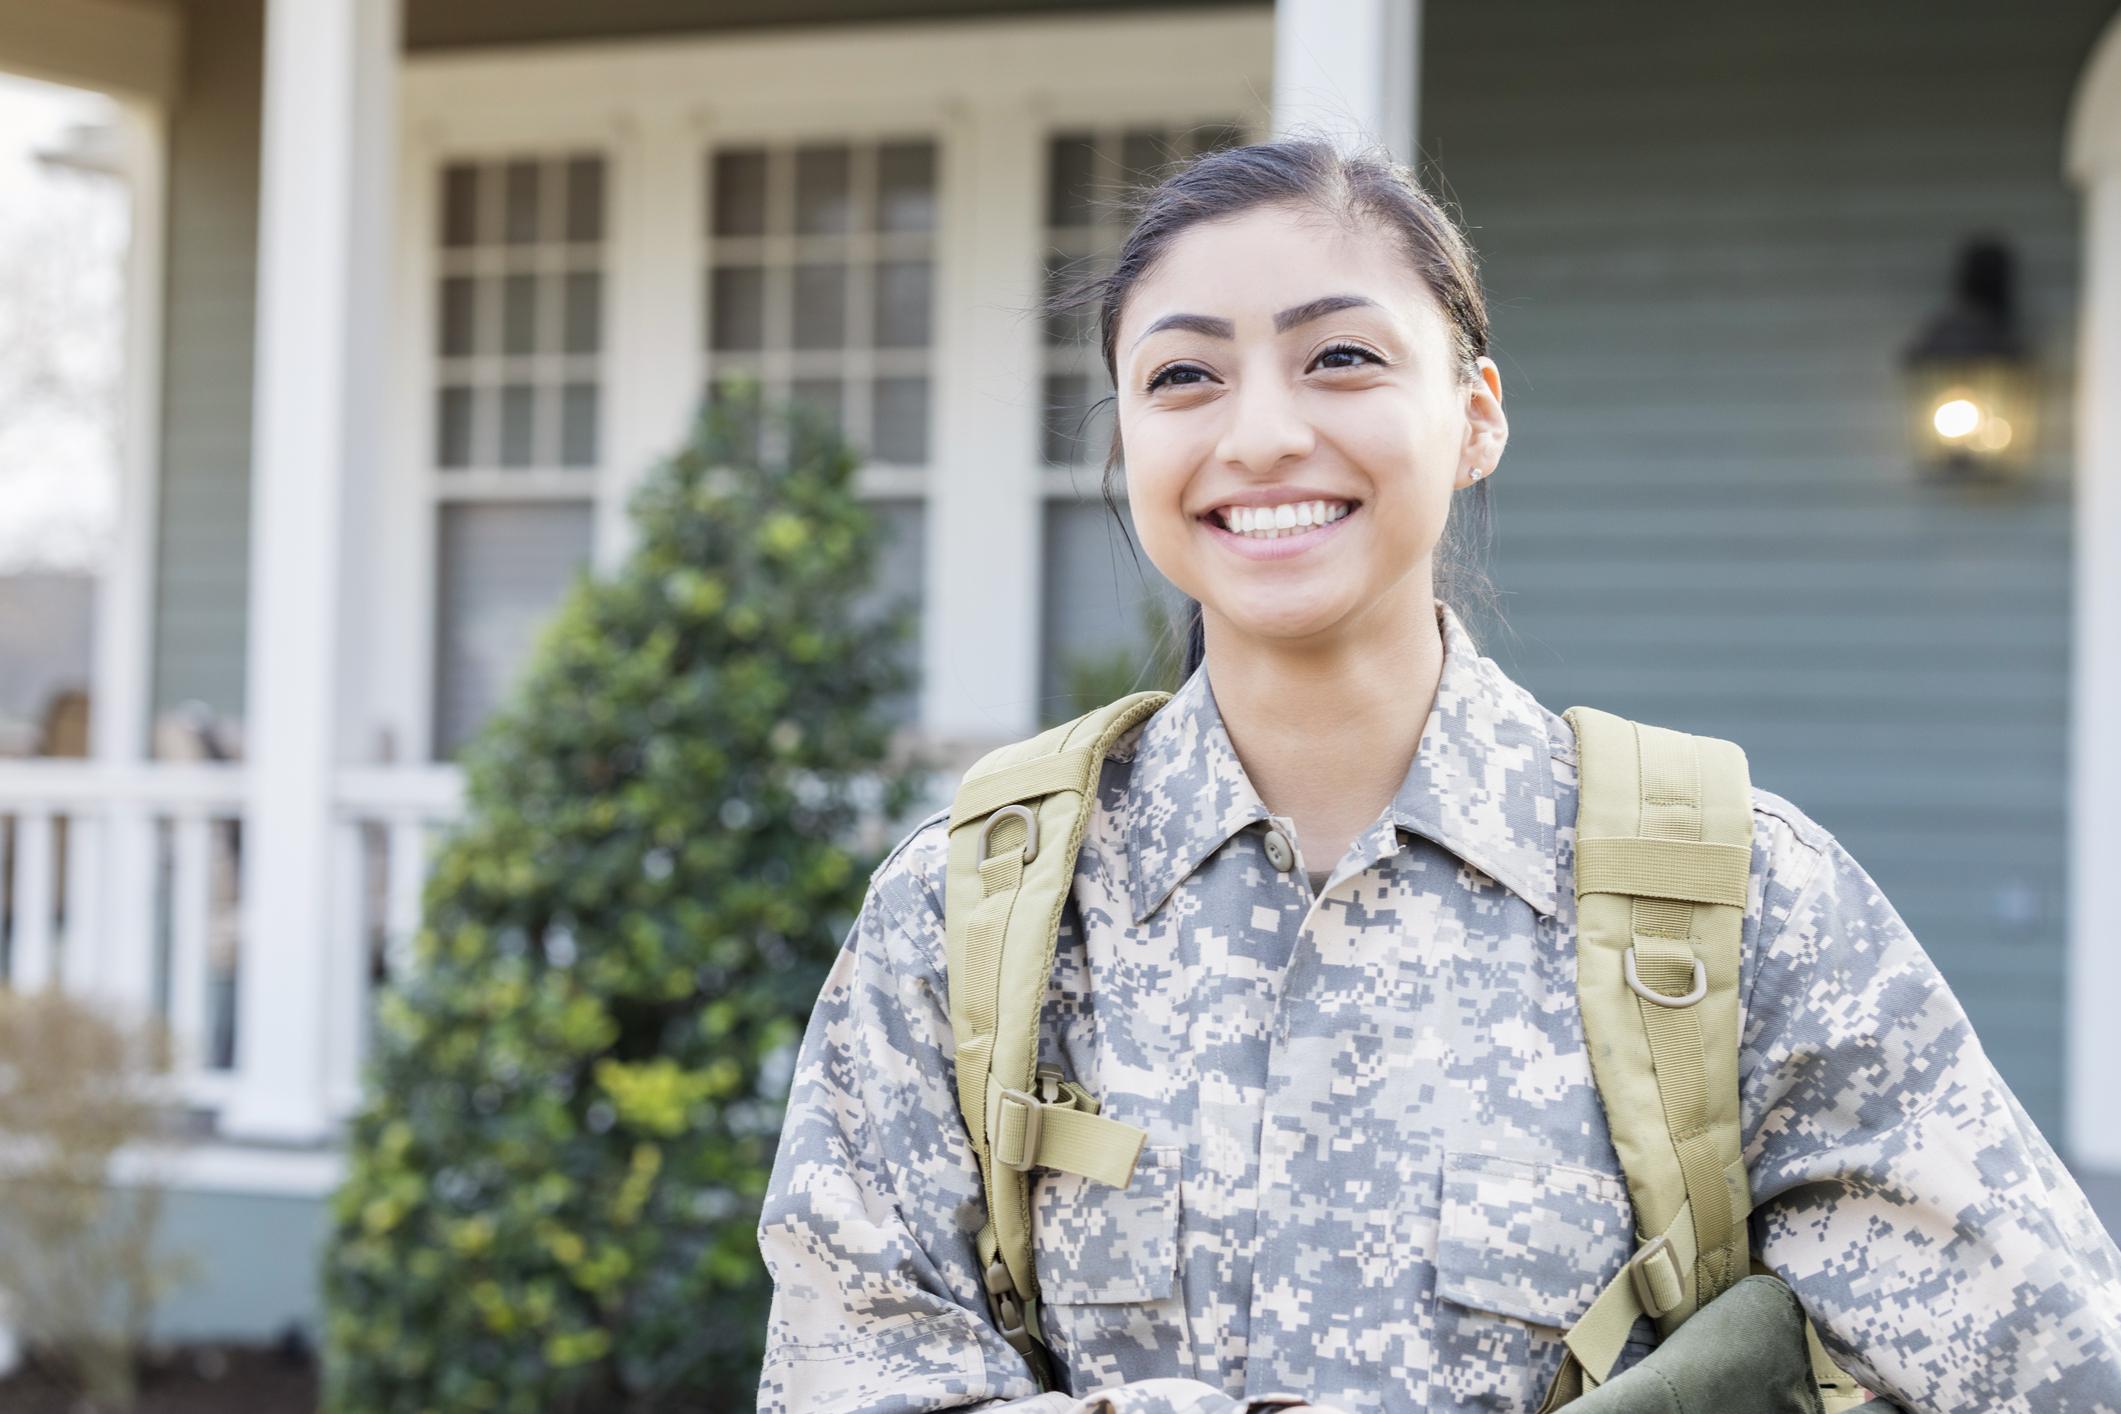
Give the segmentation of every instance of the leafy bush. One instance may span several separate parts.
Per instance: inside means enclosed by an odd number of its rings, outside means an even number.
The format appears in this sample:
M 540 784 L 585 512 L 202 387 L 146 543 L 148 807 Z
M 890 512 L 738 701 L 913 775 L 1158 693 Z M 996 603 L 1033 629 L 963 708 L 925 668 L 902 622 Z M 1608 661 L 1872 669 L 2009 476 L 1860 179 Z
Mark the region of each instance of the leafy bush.
M 136 1391 L 135 1362 L 156 1302 L 193 1270 L 189 1257 L 160 1250 L 161 1192 L 150 1166 L 119 1182 L 112 1168 L 120 1151 L 151 1164 L 169 1135 L 178 1109 L 167 1093 L 168 1035 L 156 1021 L 130 1021 L 53 990 L 28 993 L 0 990 L 0 1181 L 0 1290 L 7 1298 L 5 1314 L 40 1364 L 83 1396 L 82 1409 L 132 1408 Z
M 875 557 L 876 522 L 852 489 L 855 455 L 800 409 L 765 419 L 754 390 L 742 390 L 633 496 L 639 546 L 609 580 L 578 579 L 509 701 L 467 750 L 467 819 L 442 847 L 429 880 L 411 974 L 384 995 L 369 1099 L 355 1122 L 326 1263 L 326 1404 L 334 1410 L 546 1411 L 747 1408 L 754 1392 L 769 1290 L 754 1231 L 799 1031 L 881 851 L 915 799 L 917 762 L 888 765 L 891 730 L 880 706 L 910 685 L 899 647 L 912 623 L 904 604 L 861 615 Z M 738 463 L 760 428 L 783 428 L 790 455 Z

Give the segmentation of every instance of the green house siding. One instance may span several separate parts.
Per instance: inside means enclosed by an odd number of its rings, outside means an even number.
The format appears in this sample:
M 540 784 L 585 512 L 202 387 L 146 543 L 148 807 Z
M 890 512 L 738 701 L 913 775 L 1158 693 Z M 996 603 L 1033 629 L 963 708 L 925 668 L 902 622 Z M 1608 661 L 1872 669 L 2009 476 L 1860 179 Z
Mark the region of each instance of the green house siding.
M 1506 622 L 1476 621 L 1485 648 L 1556 709 L 1579 702 L 1740 742 L 1758 783 L 1806 809 L 1851 848 L 1939 963 L 2011 1085 L 2052 1141 L 2062 1136 L 2072 353 L 2078 284 L 2078 203 L 2060 173 L 2065 103 L 2113 0 L 2079 0 L 2026 11 L 1958 0 L 1914 9 L 1813 3 L 1717 12 L 1676 25 L 1669 5 L 1489 5 L 1431 0 L 1424 18 L 1421 139 L 1428 179 L 1457 206 L 1482 256 L 1512 441 L 1496 480 L 1493 573 Z M 2000 233 L 2018 252 L 2022 302 L 2047 380 L 2038 469 L 2029 486 L 1994 495 L 1917 484 L 1903 433 L 1897 353 L 1944 297 L 1956 248 L 1980 232 Z
M 264 7 L 259 0 L 195 0 L 185 7 L 184 88 L 170 126 L 162 448 L 154 602 L 153 705 L 158 712 L 190 700 L 204 701 L 219 715 L 241 718 L 244 703 L 251 420 Z

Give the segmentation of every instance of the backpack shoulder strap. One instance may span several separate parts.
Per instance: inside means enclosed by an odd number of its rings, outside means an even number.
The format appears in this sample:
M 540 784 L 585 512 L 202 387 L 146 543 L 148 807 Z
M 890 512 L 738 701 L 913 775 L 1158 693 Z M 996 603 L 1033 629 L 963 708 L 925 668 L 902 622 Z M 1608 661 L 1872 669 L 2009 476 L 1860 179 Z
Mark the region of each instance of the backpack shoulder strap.
M 1731 741 L 1682 733 L 1578 705 L 1564 714 L 1576 735 L 1579 789 L 1575 852 L 1578 996 L 1592 1070 L 1635 1209 L 1639 1248 L 1566 1338 L 1585 1387 L 1606 1379 L 1637 1316 L 1650 1315 L 1664 1336 L 1748 1272 L 1749 1185 L 1740 1147 L 1737 1068 L 1739 962 L 1751 864 L 1751 789 L 1745 753 Z
M 1146 1134 L 1098 1113 L 1098 1100 L 1055 1070 L 1038 1066 L 1040 1022 L 1061 922 L 1104 759 L 1118 737 L 1161 707 L 1170 694 L 1141 691 L 983 756 L 960 781 L 950 815 L 945 907 L 949 999 L 960 1105 L 980 1170 L 989 1219 L 977 1236 L 979 1258 L 996 1326 L 1048 1389 L 1054 1383 L 1039 1329 L 1030 1226 L 1031 1169 L 1062 1169 L 1126 1187 Z
M 1579 1003 L 1593 1074 L 1636 1212 L 1638 1250 L 1565 1337 L 1569 1351 L 1540 1409 L 1552 1410 L 1607 1379 L 1637 1317 L 1648 1315 L 1666 1337 L 1698 1309 L 1752 1272 L 1766 1272 L 1749 1251 L 1750 1188 L 1741 1150 L 1738 1073 L 1740 953 L 1751 868 L 1752 796 L 1747 758 L 1736 743 L 1636 722 L 1579 705 L 1564 714 L 1576 735 L 1579 785 L 1575 864 Z M 1828 1414 L 1853 1408 L 1868 1396 L 1828 1358 L 1810 1321 L 1805 1326 L 1815 1385 Z

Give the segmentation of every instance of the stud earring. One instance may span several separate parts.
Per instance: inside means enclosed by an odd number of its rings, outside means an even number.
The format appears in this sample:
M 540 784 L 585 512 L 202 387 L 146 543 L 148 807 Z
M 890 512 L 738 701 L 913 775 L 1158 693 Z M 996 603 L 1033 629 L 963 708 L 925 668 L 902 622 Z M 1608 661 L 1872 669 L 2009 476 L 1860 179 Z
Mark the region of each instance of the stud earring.
M 1477 467 L 1472 467 L 1469 474 L 1471 479 L 1476 481 L 1483 477 L 1486 473 L 1485 469 Z

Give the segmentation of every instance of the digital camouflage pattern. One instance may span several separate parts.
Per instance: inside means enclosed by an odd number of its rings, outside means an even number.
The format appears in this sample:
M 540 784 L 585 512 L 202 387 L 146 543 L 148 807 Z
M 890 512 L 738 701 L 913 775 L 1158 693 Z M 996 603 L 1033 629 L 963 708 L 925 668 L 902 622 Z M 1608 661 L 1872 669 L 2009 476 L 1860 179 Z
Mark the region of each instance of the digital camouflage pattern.
M 1435 706 L 1397 796 L 1312 895 L 1292 822 L 1269 815 L 1236 757 L 1203 670 L 1117 745 L 1083 844 L 1045 1016 L 1046 1053 L 1150 1139 L 1125 1190 L 1056 1171 L 1036 1175 L 1034 1223 L 1044 1331 L 1072 1394 L 1040 1394 L 1024 1363 L 991 1327 L 972 1250 L 984 1203 L 955 1096 L 942 924 L 947 810 L 920 823 L 882 864 L 810 1022 L 759 1235 L 777 1286 L 760 1407 L 791 1412 L 981 1409 L 1211 1414 L 1305 1402 L 1345 1411 L 1530 1410 L 1563 1356 L 1560 1337 L 1632 1251 L 1632 1210 L 1585 1054 L 1574 981 L 1574 733 L 1476 648 L 1453 610 L 1438 602 L 1445 654 Z M 2121 1412 L 2121 1256 L 2052 1150 L 1992 1066 L 1945 981 L 1869 876 L 1827 831 L 1781 797 L 1756 787 L 1753 879 L 1742 943 L 1742 1127 L 1754 1198 L 1753 1248 L 1797 1293 L 1838 1362 L 1909 1411 Z M 1277 872 L 1262 845 L 1271 823 L 1298 846 L 1293 868 Z M 1620 1368 L 1651 1348 L 1645 1319 Z

